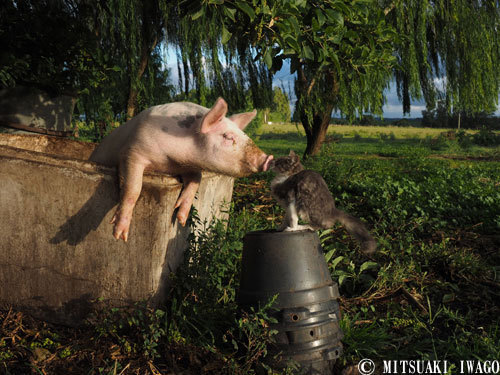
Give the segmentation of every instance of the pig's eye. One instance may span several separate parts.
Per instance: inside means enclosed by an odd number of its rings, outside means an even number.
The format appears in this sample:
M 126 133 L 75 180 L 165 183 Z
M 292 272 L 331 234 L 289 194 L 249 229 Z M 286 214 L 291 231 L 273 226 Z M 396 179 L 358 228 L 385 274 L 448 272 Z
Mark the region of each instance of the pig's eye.
M 229 141 L 233 141 L 234 143 L 234 136 L 230 134 L 226 133 L 223 134 L 224 139 L 228 140 Z

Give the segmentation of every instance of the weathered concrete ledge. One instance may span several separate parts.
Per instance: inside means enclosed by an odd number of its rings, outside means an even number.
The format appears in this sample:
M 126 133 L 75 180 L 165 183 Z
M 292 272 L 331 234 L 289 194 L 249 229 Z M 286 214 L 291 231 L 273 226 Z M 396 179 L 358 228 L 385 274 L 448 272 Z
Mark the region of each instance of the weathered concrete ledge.
M 96 145 L 46 136 L 0 134 L 0 303 L 13 306 L 50 321 L 72 325 L 80 324 L 85 316 L 99 303 L 108 306 L 116 306 L 146 300 L 155 306 L 163 302 L 169 274 L 178 267 L 187 244 L 188 228 L 183 228 L 174 221 L 173 208 L 183 185 L 172 176 L 150 173 L 145 174 L 142 192 L 135 209 L 128 242 L 116 241 L 112 236 L 111 219 L 117 204 L 119 195 L 116 170 L 86 161 Z M 195 205 L 201 220 L 224 217 L 221 206 L 232 199 L 233 178 L 207 173 L 203 175 Z

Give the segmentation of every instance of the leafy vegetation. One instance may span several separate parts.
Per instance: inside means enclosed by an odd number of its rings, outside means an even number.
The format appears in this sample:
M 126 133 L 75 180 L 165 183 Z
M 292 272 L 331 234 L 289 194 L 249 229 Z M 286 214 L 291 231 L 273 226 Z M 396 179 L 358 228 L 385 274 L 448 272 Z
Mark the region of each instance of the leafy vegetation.
M 500 151 L 499 146 L 472 145 L 467 148 L 461 147 L 460 135 L 424 128 L 419 136 L 397 127 L 383 134 L 380 127 L 334 127 L 330 136 L 335 137 L 318 156 L 307 161 L 306 166 L 323 174 L 340 208 L 360 217 L 368 223 L 379 244 L 379 251 L 369 258 L 359 251 L 355 242 L 338 226 L 319 233 L 332 277 L 340 284 L 344 354 L 337 363 L 337 371 L 356 364 L 362 358 L 371 358 L 377 363 L 383 359 L 444 359 L 456 364 L 463 359 L 493 360 L 500 357 L 500 254 Z M 8 374 L 26 373 L 111 374 L 207 373 L 248 374 L 267 371 L 267 344 L 272 338 L 270 308 L 248 314 L 239 313 L 235 299 L 239 279 L 242 238 L 247 231 L 275 227 L 281 220 L 283 213 L 269 195 L 270 173 L 237 180 L 228 222 L 211 225 L 193 235 L 184 264 L 173 277 L 168 306 L 160 310 L 151 310 L 141 303 L 130 309 L 118 309 L 97 313 L 80 329 L 72 330 L 36 321 L 16 311 L 2 311 L 0 317 L 0 369 Z M 293 132 L 274 133 L 281 125 L 272 125 L 256 141 L 265 149 L 279 156 L 302 147 L 302 137 Z M 440 148 L 433 147 L 432 139 L 442 138 Z M 481 132 L 471 133 L 466 137 L 482 139 Z

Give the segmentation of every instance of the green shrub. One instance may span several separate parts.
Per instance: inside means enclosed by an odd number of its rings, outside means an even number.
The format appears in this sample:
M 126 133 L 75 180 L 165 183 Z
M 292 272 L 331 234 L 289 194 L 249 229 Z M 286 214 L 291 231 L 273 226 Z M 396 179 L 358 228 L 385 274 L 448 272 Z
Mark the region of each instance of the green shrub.
M 445 149 L 449 146 L 446 137 L 442 134 L 441 134 L 436 137 L 428 136 L 425 138 L 424 142 L 431 150 L 436 151 L 441 151 Z
M 473 139 L 471 135 L 467 134 L 464 130 L 459 130 L 461 131 L 457 132 L 457 141 L 460 147 L 464 149 L 469 149 L 473 144 Z
M 496 146 L 500 145 L 500 134 L 497 134 L 491 130 L 484 127 L 480 130 L 480 131 L 472 136 L 472 139 L 473 143 L 482 146 Z

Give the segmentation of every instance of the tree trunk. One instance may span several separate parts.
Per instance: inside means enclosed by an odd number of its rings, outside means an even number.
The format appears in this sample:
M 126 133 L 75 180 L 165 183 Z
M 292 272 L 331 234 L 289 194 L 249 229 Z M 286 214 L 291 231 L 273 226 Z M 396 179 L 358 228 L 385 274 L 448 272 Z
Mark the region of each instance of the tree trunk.
M 309 156 L 313 156 L 318 154 L 325 139 L 330 121 L 333 108 L 333 104 L 329 104 L 331 105 L 327 105 L 323 112 L 319 113 L 315 113 L 312 117 L 312 124 L 309 120 L 305 112 L 301 113 L 301 120 L 303 125 L 306 132 L 307 142 L 307 146 L 303 158 L 305 159 Z
M 305 69 L 298 60 L 293 64 L 297 66 L 296 92 L 298 100 L 302 102 L 298 109 L 300 118 L 306 134 L 307 145 L 302 159 L 318 154 L 325 139 L 330 121 L 332 111 L 336 102 L 339 87 L 333 72 L 328 71 L 318 75 L 316 71 L 312 76 L 307 74 Z M 318 102 L 318 92 L 322 100 Z M 313 90 L 317 93 L 312 94 Z
M 142 19 L 143 27 L 142 32 L 141 53 L 139 65 L 137 68 L 136 76 L 134 78 L 130 77 L 129 94 L 127 105 L 127 119 L 131 118 L 136 114 L 137 106 L 137 98 L 139 91 L 138 85 L 146 69 L 151 54 L 157 44 L 163 28 L 163 21 L 155 22 L 154 17 L 150 8 L 147 3 L 143 3 L 143 15 Z M 134 69 L 130 69 L 131 75 Z
M 137 84 L 141 79 L 144 73 L 148 63 L 150 54 L 150 49 L 144 46 L 143 49 L 140 62 L 135 79 L 135 80 L 131 77 L 130 81 L 129 90 L 129 94 L 127 102 L 127 119 L 130 119 L 135 116 L 137 108 L 137 101 L 138 91 Z M 156 44 L 156 39 L 153 46 L 151 49 L 152 50 Z
M 131 85 L 130 89 L 129 90 L 129 94 L 127 104 L 127 120 L 128 120 L 135 116 L 137 104 L 137 98 L 138 90 Z

